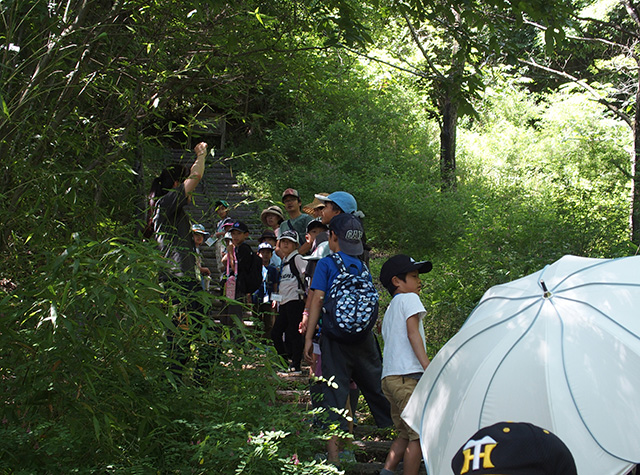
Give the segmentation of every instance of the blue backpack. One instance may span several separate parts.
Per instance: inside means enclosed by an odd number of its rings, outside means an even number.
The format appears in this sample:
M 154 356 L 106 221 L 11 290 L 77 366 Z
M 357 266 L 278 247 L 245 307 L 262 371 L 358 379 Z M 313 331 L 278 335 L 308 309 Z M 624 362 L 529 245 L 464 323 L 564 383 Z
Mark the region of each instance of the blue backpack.
M 372 282 L 367 266 L 363 263 L 361 271 L 355 275 L 349 272 L 340 256 L 336 253 L 329 256 L 334 262 L 338 268 L 339 272 L 325 296 L 322 318 L 321 331 L 322 335 L 342 343 L 356 343 L 362 341 L 369 333 L 378 318 L 378 294 Z

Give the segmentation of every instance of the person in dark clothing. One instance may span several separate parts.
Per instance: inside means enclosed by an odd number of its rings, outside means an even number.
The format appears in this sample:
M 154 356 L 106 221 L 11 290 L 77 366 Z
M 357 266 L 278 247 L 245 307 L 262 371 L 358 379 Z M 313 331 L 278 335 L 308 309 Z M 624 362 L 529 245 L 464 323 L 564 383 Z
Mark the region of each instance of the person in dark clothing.
M 154 200 L 154 209 L 153 222 L 154 236 L 162 253 L 170 262 L 171 268 L 164 272 L 166 278 L 180 278 L 195 279 L 195 259 L 193 241 L 191 237 L 191 226 L 184 207 L 189 203 L 192 193 L 202 178 L 207 150 L 207 143 L 199 143 L 195 149 L 197 156 L 189 171 L 182 165 L 172 165 L 164 169 L 159 177 L 155 179 L 152 185 L 151 195 Z
M 153 205 L 153 216 L 152 220 L 154 237 L 162 254 L 167 260 L 169 265 L 160 271 L 160 283 L 165 284 L 174 283 L 180 285 L 188 294 L 200 289 L 195 273 L 195 250 L 191 232 L 191 227 L 185 207 L 191 199 L 191 195 L 202 178 L 207 151 L 207 144 L 203 142 L 195 147 L 196 159 L 189 169 L 180 165 L 172 165 L 164 169 L 159 177 L 153 181 L 150 195 Z M 169 331 L 167 338 L 174 348 L 175 352 L 174 357 L 182 367 L 188 359 L 187 353 L 177 345 L 174 345 L 176 335 Z M 184 322 L 182 313 L 177 308 L 174 314 L 174 322 L 179 330 L 186 327 L 189 322 Z M 185 310 L 194 311 L 198 309 L 191 304 Z M 172 305 L 176 306 L 179 302 L 169 296 Z
M 274 248 L 269 242 L 261 242 L 258 247 L 258 254 L 262 261 L 262 283 L 259 289 L 255 291 L 252 297 L 255 311 L 259 319 L 263 322 L 264 328 L 264 338 L 269 340 L 274 323 L 276 314 L 272 306 L 272 294 L 276 292 L 279 273 L 278 269 L 270 263 Z
M 248 288 L 247 284 L 248 278 L 251 268 L 253 251 L 248 243 L 245 242 L 249 235 L 248 227 L 242 221 L 235 221 L 230 229 L 231 245 L 227 253 L 227 259 L 230 271 L 230 275 L 227 280 L 227 291 L 226 296 L 235 300 L 229 303 L 225 311 L 226 315 L 223 322 L 228 325 L 234 321 L 228 317 L 235 316 L 239 319 L 242 319 L 243 306 L 251 304 L 251 292 Z M 234 290 L 228 293 L 230 281 L 234 281 Z
M 249 235 L 248 227 L 242 221 L 235 221 L 230 230 L 234 252 L 234 257 L 236 264 L 236 300 L 247 304 L 251 304 L 251 296 L 247 287 L 247 279 L 251 268 L 253 251 L 250 245 L 245 242 Z

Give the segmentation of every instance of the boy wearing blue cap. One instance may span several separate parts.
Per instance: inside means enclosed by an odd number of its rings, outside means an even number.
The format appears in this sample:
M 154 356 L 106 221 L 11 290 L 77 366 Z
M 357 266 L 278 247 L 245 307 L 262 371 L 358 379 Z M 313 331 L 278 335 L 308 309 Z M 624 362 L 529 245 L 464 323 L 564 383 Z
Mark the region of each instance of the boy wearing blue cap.
M 361 222 L 365 215 L 357 209 L 357 202 L 354 197 L 350 193 L 342 191 L 337 191 L 325 196 L 317 193 L 314 197 L 326 205 L 322 211 L 321 218 L 323 223 L 328 225 L 334 217 L 342 213 L 355 215 Z M 371 249 L 367 244 L 366 234 L 363 232 L 362 239 L 363 249 L 362 253 L 358 256 L 365 264 L 369 265 L 369 253 Z
M 333 217 L 341 213 L 354 214 L 357 210 L 357 203 L 354 197 L 349 193 L 342 191 L 337 191 L 326 196 L 322 194 L 316 194 L 314 197 L 325 204 L 325 206 L 322 211 L 322 222 L 326 225 L 328 225 Z
M 272 307 L 272 294 L 276 292 L 278 280 L 278 269 L 271 264 L 272 255 L 274 250 L 274 246 L 267 242 L 261 242 L 258 247 L 258 254 L 262 261 L 262 281 L 259 289 L 253 295 L 253 301 L 258 318 L 263 321 L 264 327 L 264 337 L 267 339 L 271 338 L 271 333 L 274 323 L 275 317 L 275 313 Z
M 429 362 L 426 352 L 424 332 L 422 321 L 426 313 L 425 309 L 419 297 L 421 286 L 420 274 L 430 272 L 432 268 L 431 262 L 425 261 L 418 262 L 406 255 L 400 254 L 390 258 L 383 264 L 380 275 L 380 281 L 393 297 L 385 313 L 382 325 L 382 334 L 385 344 L 382 375 L 382 389 L 391 406 L 391 413 L 398 435 L 391 447 L 380 475 L 392 475 L 400 461 L 404 461 L 404 473 L 408 475 L 417 475 L 422 458 L 419 435 L 408 426 L 400 416 Z

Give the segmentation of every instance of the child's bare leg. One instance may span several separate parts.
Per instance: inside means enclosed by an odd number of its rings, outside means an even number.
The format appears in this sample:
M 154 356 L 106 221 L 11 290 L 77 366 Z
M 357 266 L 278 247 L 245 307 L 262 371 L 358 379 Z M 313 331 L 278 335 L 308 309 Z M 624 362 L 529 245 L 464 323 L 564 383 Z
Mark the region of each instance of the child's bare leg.
M 392 473 L 405 456 L 405 452 L 409 443 L 409 439 L 400 438 L 396 438 L 393 442 L 391 446 L 384 465 L 384 469 L 388 470 Z M 405 472 L 406 470 L 406 460 L 405 462 Z
M 404 460 L 404 469 L 403 471 L 404 475 L 417 475 L 419 470 L 422 459 L 422 454 L 419 440 L 412 440 L 414 441 L 409 441 L 405 451 Z

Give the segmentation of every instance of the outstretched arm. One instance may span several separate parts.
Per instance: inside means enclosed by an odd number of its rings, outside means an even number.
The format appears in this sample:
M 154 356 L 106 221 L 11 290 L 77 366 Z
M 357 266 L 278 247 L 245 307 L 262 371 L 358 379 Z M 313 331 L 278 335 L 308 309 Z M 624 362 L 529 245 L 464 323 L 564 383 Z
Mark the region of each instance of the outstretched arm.
M 190 176 L 184 181 L 185 194 L 190 195 L 194 190 L 203 177 L 204 171 L 205 160 L 207 153 L 207 143 L 201 142 L 194 149 L 197 156 L 195 161 L 192 165 L 190 172 Z
M 305 236 L 305 243 L 301 244 L 298 250 L 299 254 L 304 256 L 305 255 L 310 251 L 313 245 L 313 242 L 315 238 L 312 238 L 310 234 L 307 233 Z

